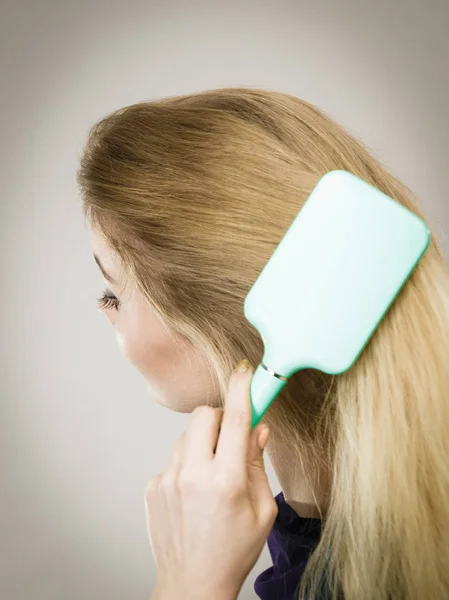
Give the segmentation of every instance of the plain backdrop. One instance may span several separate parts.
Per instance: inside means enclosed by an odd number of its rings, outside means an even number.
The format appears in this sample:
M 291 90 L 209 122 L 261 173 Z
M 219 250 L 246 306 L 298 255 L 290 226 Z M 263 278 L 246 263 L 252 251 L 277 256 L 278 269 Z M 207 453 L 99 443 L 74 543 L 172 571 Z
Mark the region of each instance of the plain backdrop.
M 1 0 L 0 9 L 1 140 L 0 145 L 1 202 L 0 209 L 1 326 L 0 515 L 0 596 L 1 600 L 148 600 L 155 580 L 155 567 L 147 538 L 144 510 L 144 491 L 147 481 L 165 467 L 173 445 L 184 429 L 189 416 L 173 413 L 149 401 L 143 379 L 120 355 L 111 325 L 95 309 L 103 282 L 93 261 L 74 177 L 88 128 L 98 119 L 120 106 L 164 96 L 227 86 L 252 86 L 292 93 L 320 106 L 366 143 L 387 166 L 417 193 L 430 223 L 449 252 L 448 164 L 449 48 L 449 3 L 445 0 L 347 0 L 273 1 L 111 1 Z M 253 583 L 256 574 L 272 565 L 266 547 L 241 592 L 241 600 L 254 598 Z M 280 489 L 269 463 L 268 467 L 274 495 Z

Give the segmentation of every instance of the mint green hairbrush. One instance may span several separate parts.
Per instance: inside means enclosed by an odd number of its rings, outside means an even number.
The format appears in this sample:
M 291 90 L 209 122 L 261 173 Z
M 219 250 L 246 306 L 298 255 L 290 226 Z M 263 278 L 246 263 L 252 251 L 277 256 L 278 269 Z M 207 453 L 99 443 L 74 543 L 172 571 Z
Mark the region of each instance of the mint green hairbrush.
M 327 173 L 321 178 L 256 280 L 244 301 L 244 316 L 259 331 L 264 343 L 264 355 L 252 378 L 250 389 L 253 429 L 292 375 L 301 369 L 312 368 L 331 374 L 343 373 L 352 367 L 430 243 L 430 233 L 427 226 L 419 217 L 385 194 L 356 176 L 343 170 L 335 170 Z

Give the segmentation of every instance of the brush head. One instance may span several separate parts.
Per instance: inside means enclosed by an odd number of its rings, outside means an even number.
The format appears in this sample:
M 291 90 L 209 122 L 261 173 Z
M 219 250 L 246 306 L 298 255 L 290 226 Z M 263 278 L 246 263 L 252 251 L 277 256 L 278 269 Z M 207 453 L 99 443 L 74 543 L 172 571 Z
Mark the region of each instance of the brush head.
M 352 366 L 428 246 L 430 241 L 430 231 L 421 219 L 393 199 L 351 173 L 336 169 L 327 173 L 321 178 L 254 283 L 244 302 L 244 316 L 259 331 L 264 343 L 263 364 L 286 378 L 303 368 L 315 368 L 330 374 L 342 373 Z M 286 382 L 275 377 L 259 365 L 252 380 L 251 393 L 256 424 Z

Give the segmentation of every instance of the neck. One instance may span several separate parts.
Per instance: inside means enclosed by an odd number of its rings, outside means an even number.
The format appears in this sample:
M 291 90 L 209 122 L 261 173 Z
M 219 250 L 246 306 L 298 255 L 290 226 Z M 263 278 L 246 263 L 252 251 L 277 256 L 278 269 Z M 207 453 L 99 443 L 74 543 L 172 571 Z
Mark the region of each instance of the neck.
M 307 460 L 301 460 L 297 450 L 288 448 L 275 439 L 270 439 L 267 450 L 272 465 L 282 489 L 285 500 L 299 516 L 307 518 L 323 518 L 326 514 L 329 491 L 329 480 L 328 473 L 323 469 L 318 472 L 306 472 Z

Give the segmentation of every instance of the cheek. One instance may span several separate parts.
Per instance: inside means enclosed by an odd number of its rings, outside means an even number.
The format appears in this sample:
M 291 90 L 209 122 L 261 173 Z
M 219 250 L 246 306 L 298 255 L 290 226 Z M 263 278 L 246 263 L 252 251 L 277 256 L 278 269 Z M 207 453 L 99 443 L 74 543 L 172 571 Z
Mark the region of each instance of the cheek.
M 219 406 L 219 395 L 204 358 L 189 341 L 170 332 L 152 311 L 146 309 L 135 312 L 122 312 L 117 320 L 115 329 L 117 342 L 122 353 L 147 381 L 149 393 L 153 400 L 164 406 L 179 412 L 191 412 L 195 407 L 206 403 Z
M 146 370 L 155 357 L 154 354 L 155 354 L 153 346 L 141 330 L 140 335 L 136 329 L 123 327 L 119 328 L 116 325 L 116 337 L 118 345 L 124 357 L 140 371 Z
M 172 349 L 170 336 L 157 319 L 147 314 L 141 314 L 133 318 L 127 315 L 117 321 L 115 330 L 118 345 L 122 353 L 132 365 L 148 379 L 163 377 L 173 359 L 171 349 Z
M 124 331 L 123 331 L 116 326 L 115 329 L 116 340 L 119 348 L 124 357 L 129 358 L 128 342 Z

